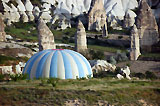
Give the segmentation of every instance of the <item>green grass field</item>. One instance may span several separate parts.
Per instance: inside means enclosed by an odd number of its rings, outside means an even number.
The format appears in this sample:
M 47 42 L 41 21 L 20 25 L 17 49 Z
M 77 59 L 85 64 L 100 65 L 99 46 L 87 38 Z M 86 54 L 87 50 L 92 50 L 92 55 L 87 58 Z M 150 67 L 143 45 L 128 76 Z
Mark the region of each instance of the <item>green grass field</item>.
M 151 104 L 155 106 L 156 106 L 160 105 L 159 99 L 160 97 L 160 81 L 158 80 L 120 80 L 109 78 L 101 78 L 103 79 L 96 78 L 98 79 L 94 78 L 93 79 L 89 79 L 69 80 L 58 80 L 57 84 L 54 87 L 44 79 L 38 80 L 19 81 L 15 82 L 0 83 L 0 96 L 1 102 L 0 100 L 0 105 L 8 105 L 11 103 L 17 105 L 17 104 L 22 105 L 29 103 L 36 105 L 42 105 L 46 103 L 47 101 L 48 105 L 51 105 L 57 106 L 60 105 L 64 105 L 65 101 L 68 100 L 75 99 L 86 100 L 88 104 L 88 105 L 92 106 L 94 104 L 99 100 L 108 101 L 109 104 L 118 105 L 118 106 L 125 105 L 141 106 L 142 104 L 137 101 L 142 100 L 143 100 L 147 102 L 147 104 Z

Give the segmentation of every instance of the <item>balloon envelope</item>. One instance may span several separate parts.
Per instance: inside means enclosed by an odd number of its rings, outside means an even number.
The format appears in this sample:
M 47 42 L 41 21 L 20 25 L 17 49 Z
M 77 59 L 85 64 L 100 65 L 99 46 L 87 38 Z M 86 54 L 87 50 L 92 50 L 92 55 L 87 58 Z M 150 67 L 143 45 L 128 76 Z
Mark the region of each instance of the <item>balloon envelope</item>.
M 52 78 L 69 79 L 74 79 L 79 78 L 91 76 L 89 77 L 93 77 L 91 67 L 87 59 L 79 53 L 76 52 L 71 50 L 63 49 L 52 49 L 54 50 L 48 49 L 48 50 L 44 50 L 40 52 L 37 53 L 30 58 L 26 64 L 24 70 L 23 69 L 23 74 L 28 74 L 30 79 L 37 78 Z

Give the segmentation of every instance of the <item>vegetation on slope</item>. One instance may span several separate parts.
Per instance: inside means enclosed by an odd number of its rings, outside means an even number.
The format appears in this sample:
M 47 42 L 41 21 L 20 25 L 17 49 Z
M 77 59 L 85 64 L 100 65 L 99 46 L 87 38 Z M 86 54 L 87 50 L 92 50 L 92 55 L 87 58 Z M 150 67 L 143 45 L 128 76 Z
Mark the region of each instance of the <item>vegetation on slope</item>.
M 18 38 L 25 41 L 38 41 L 37 33 L 36 28 L 36 26 L 34 22 L 23 23 L 21 22 L 16 22 L 18 23 L 13 23 L 13 25 L 9 26 L 6 27 L 5 30 L 6 33 L 14 37 L 14 38 Z

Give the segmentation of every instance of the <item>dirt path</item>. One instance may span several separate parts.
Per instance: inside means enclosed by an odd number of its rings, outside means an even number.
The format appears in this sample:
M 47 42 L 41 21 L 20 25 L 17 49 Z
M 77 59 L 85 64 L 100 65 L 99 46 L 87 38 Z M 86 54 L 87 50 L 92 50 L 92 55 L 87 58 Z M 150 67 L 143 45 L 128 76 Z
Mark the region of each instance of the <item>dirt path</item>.
M 128 61 L 128 62 L 124 62 L 117 64 L 118 67 L 122 67 L 126 65 L 128 63 L 130 64 L 130 68 L 131 72 L 138 72 L 145 73 L 147 71 L 155 72 L 157 76 L 160 76 L 160 62 L 152 61 Z

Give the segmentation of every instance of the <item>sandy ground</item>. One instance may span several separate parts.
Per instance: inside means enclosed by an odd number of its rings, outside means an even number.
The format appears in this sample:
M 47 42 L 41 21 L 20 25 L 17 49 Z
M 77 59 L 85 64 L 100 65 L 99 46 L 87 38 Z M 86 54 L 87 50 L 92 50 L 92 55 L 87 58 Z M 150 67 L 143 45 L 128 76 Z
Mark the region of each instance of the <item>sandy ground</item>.
M 127 62 L 123 62 L 116 65 L 116 66 L 120 67 L 124 67 L 128 62 L 130 65 L 130 68 L 131 72 L 138 72 L 145 73 L 147 71 L 155 72 L 157 76 L 160 76 L 160 61 L 156 62 L 157 61 L 127 61 Z

